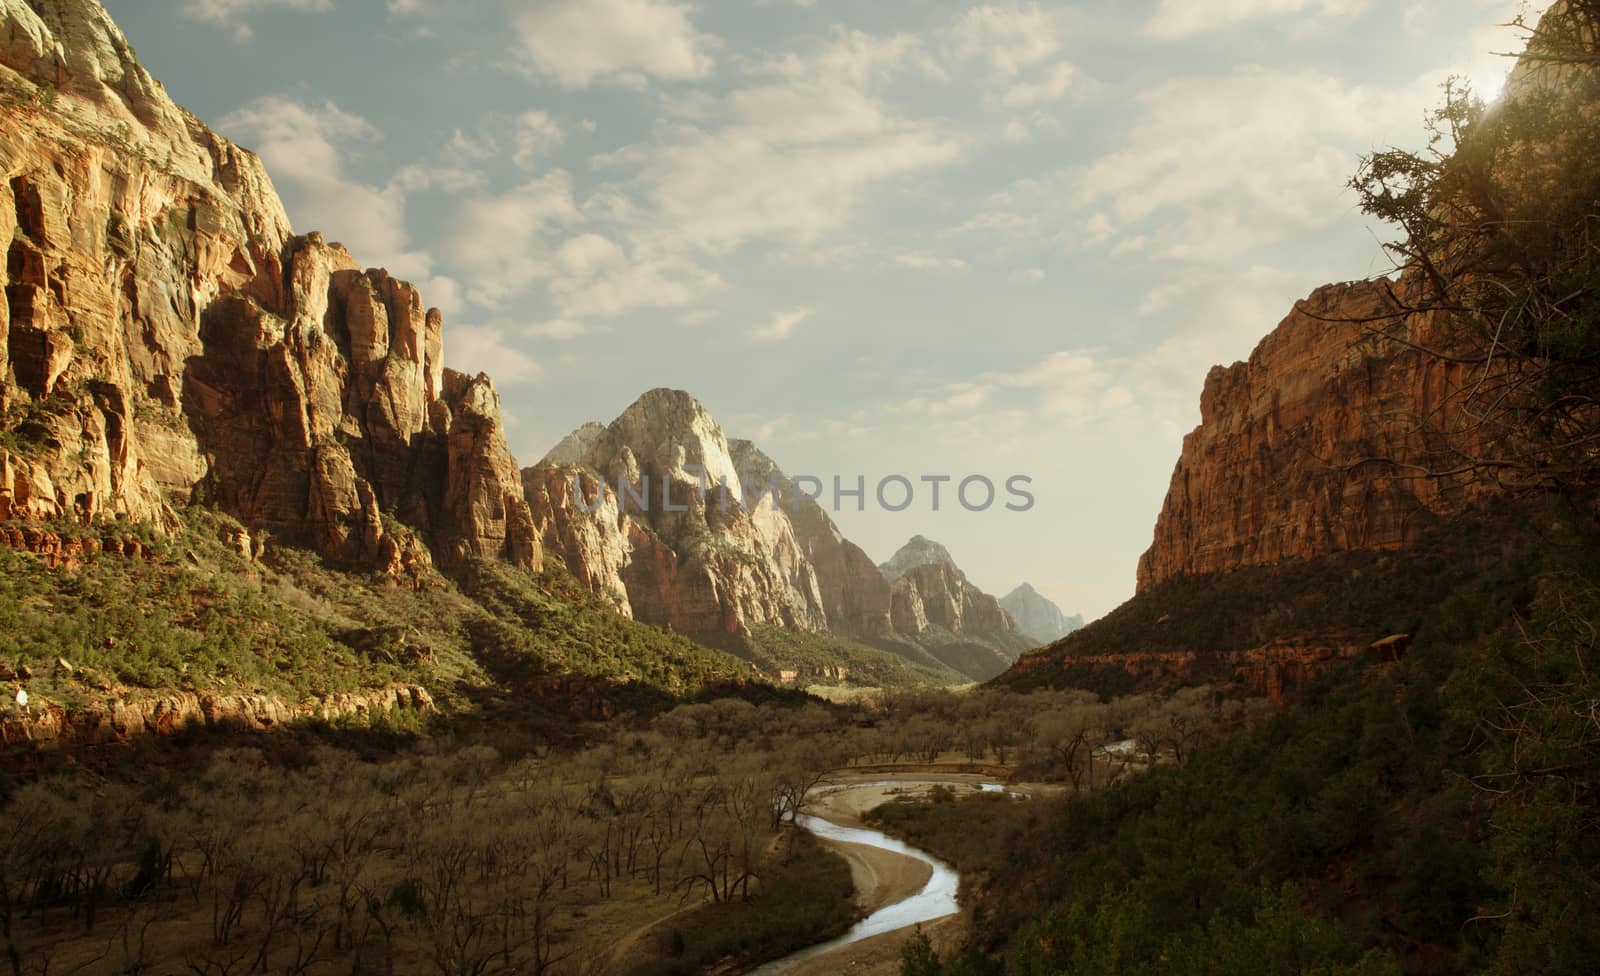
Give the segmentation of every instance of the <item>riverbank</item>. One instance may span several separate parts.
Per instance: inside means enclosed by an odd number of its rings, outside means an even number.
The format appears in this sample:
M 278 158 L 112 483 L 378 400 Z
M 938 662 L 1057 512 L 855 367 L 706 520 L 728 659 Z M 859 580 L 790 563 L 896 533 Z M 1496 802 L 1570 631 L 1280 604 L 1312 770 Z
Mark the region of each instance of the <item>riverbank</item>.
M 958 795 L 976 795 L 992 789 L 995 777 L 964 771 L 941 775 L 935 767 L 839 771 L 821 789 L 802 824 L 815 833 L 821 843 L 850 863 L 859 905 L 871 915 L 833 946 L 818 946 L 754 970 L 750 976 L 831 976 L 840 972 L 872 976 L 895 976 L 899 971 L 900 948 L 918 925 L 941 951 L 959 945 L 967 931 L 967 920 L 954 901 L 958 880 L 953 869 L 920 850 L 910 849 L 864 824 L 863 815 L 879 806 L 899 800 L 922 802 L 931 799 L 935 790 L 946 790 Z

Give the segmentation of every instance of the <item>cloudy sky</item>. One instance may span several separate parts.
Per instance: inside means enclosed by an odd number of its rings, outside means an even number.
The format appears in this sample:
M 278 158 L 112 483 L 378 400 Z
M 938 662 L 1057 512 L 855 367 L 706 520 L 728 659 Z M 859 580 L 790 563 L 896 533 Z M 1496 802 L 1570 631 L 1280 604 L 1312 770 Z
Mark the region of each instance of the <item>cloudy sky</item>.
M 1516 0 L 1157 0 L 967 3 L 931 0 L 105 0 L 147 65 L 178 101 L 263 156 L 299 232 L 321 229 L 366 263 L 415 280 L 445 313 L 447 358 L 456 369 L 490 372 L 502 393 L 513 451 L 529 464 L 582 421 L 609 420 L 650 387 L 687 388 L 736 436 L 752 437 L 789 472 L 844 478 L 1029 475 L 1038 502 L 1032 511 L 967 513 L 946 494 L 935 514 L 926 490 L 905 513 L 842 511 L 836 520 L 879 561 L 915 532 L 944 541 L 977 584 L 999 594 L 1027 579 L 1069 611 L 1098 616 L 1128 597 L 1208 367 L 1241 359 L 1314 286 L 1386 271 L 1374 228 L 1343 187 L 1361 154 L 1379 146 L 1422 144 L 1422 116 L 1452 73 L 1491 95 L 1504 75 Z

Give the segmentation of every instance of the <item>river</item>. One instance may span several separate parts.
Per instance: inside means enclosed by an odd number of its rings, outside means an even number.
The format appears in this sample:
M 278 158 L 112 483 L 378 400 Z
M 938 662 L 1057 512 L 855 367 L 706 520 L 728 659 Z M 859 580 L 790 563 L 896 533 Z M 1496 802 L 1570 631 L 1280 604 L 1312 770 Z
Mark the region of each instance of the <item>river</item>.
M 777 976 L 790 972 L 805 962 L 872 937 L 948 916 L 958 911 L 957 896 L 959 876 L 953 867 L 926 853 L 875 830 L 842 826 L 818 817 L 803 815 L 796 820 L 799 826 L 821 839 L 868 846 L 909 857 L 927 864 L 932 870 L 932 875 L 920 891 L 910 897 L 878 909 L 857 923 L 843 935 L 832 940 L 814 945 L 750 971 L 746 976 Z M 885 784 L 850 784 L 846 789 Z M 985 785 L 985 791 L 1002 789 Z M 894 783 L 898 786 L 914 784 Z

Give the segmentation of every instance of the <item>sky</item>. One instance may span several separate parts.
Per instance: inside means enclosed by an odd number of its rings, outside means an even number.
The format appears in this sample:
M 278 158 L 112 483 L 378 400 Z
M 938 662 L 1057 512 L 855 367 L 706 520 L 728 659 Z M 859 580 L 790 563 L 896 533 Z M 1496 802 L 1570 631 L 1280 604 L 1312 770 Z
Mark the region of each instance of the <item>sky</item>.
M 611 420 L 649 388 L 691 391 L 734 437 L 750 437 L 790 473 L 849 488 L 866 479 L 865 512 L 848 496 L 833 517 L 877 562 L 915 533 L 943 542 L 976 585 L 999 596 L 1026 580 L 1069 612 L 1096 618 L 1128 599 L 1209 367 L 1241 360 L 1315 286 L 1388 272 L 1380 243 L 1390 232 L 1359 213 L 1346 182 L 1370 150 L 1425 145 L 1424 116 L 1452 74 L 1492 98 L 1508 70 L 1517 0 L 1154 0 L 972 3 L 914 0 L 104 0 L 146 65 L 178 102 L 263 158 L 298 232 L 321 230 L 365 263 L 419 283 L 426 302 L 444 310 L 447 364 L 495 378 L 514 454 L 530 465 L 580 423 Z M 956 483 L 981 475 L 1000 488 L 996 503 L 975 513 L 952 497 Z M 897 474 L 916 490 L 904 512 L 879 507 L 874 487 Z M 1029 477 L 1030 510 L 1007 511 L 1006 480 Z M 931 478 L 948 477 L 935 513 Z

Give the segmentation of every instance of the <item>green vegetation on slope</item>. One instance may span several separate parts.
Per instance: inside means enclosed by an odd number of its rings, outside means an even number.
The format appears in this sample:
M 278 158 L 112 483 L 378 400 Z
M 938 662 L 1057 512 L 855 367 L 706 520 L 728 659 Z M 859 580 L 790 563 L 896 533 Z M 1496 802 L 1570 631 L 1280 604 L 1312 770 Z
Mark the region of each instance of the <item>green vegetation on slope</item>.
M 798 684 L 858 687 L 920 687 L 959 684 L 969 679 L 929 658 L 917 660 L 879 648 L 829 636 L 797 632 L 773 625 L 757 625 L 740 654 L 768 675 L 775 676 L 786 670 L 798 672 Z M 838 677 L 839 669 L 844 669 L 844 678 Z
M 991 634 L 959 634 L 933 624 L 915 638 L 898 634 L 872 640 L 872 645 L 927 666 L 947 668 L 961 675 L 965 681 L 986 681 L 1002 673 L 1024 652 L 1034 646 L 1032 641 L 1019 635 Z
M 885 810 L 885 823 L 974 870 L 982 891 L 977 941 L 965 958 L 939 964 L 944 972 L 1011 974 L 1317 972 L 1496 973 L 1585 973 L 1600 947 L 1593 906 L 1600 901 L 1600 734 L 1591 714 L 1600 686 L 1589 666 L 1600 595 L 1588 580 L 1600 578 L 1600 529 L 1575 530 L 1569 525 L 1520 549 L 1528 574 L 1515 583 L 1492 571 L 1459 585 L 1420 617 L 1411 654 L 1393 665 L 1347 666 L 1315 685 L 1302 702 L 1263 725 L 1196 752 L 1183 765 L 1165 764 L 1098 794 L 996 819 L 992 808 L 970 800 L 932 811 Z M 999 833 L 989 854 L 961 840 L 981 827 Z
M 1141 593 L 1103 618 L 1036 653 L 1070 666 L 1072 657 L 1137 652 L 1197 652 L 1201 655 L 1250 649 L 1287 636 L 1340 636 L 1361 645 L 1398 633 L 1415 633 L 1427 620 L 1466 636 L 1505 619 L 1527 591 L 1527 582 L 1539 560 L 1525 527 L 1535 521 L 1554 524 L 1548 509 L 1535 503 L 1501 502 L 1429 531 L 1415 546 L 1396 553 L 1350 552 L 1193 578 L 1178 578 Z M 1126 693 L 1137 680 L 1119 671 L 1108 676 L 1086 669 L 1076 675 L 1082 686 L 1110 695 Z M 1030 673 L 1004 675 L 999 683 L 1022 690 L 1041 683 L 1064 685 L 1062 669 L 1044 669 Z
M 228 517 L 200 507 L 184 510 L 182 531 L 169 540 L 145 533 L 147 558 L 87 555 L 76 569 L 50 568 L 33 556 L 0 547 L 0 664 L 21 675 L 35 700 L 74 705 L 111 695 L 134 696 L 178 690 L 228 694 L 267 694 L 289 700 L 404 682 L 421 684 L 445 700 L 495 685 L 516 692 L 538 676 L 573 675 L 680 696 L 697 694 L 704 686 L 746 681 L 751 673 L 741 661 L 673 634 L 619 617 L 552 561 L 538 577 L 497 563 L 470 564 L 456 582 L 430 573 L 418 590 L 395 585 L 382 577 L 333 568 L 311 552 L 269 543 L 260 561 L 247 560 L 225 541 L 240 527 Z M 41 526 L 64 536 L 82 530 L 74 526 Z
M 255 567 L 221 543 L 211 516 L 191 511 L 188 529 L 176 543 L 148 539 L 148 558 L 86 557 L 78 570 L 51 569 L 35 556 L 0 547 L 0 662 L 32 678 L 26 682 L 33 695 L 72 704 L 118 685 L 143 691 L 190 690 L 277 694 L 292 698 L 383 685 L 400 679 L 405 672 L 389 663 L 369 660 L 333 637 L 345 622 L 330 614 L 319 618 L 277 579 L 264 578 Z M 71 673 L 56 666 L 58 658 L 74 667 Z
M 749 670 L 738 660 L 669 631 L 627 619 L 574 580 L 559 560 L 551 555 L 538 579 L 501 563 L 475 561 L 460 573 L 461 591 L 487 612 L 464 623 L 481 661 L 499 681 L 511 684 L 549 674 L 582 674 L 658 688 L 676 695 L 691 695 L 708 683 L 722 683 L 749 678 Z

